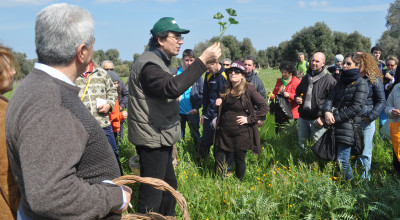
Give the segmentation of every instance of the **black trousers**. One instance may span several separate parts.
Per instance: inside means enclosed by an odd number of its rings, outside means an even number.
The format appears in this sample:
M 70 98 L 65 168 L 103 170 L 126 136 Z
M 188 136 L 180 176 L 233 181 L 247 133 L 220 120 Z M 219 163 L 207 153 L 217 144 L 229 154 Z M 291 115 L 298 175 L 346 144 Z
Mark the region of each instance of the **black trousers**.
M 136 149 L 139 156 L 140 172 L 141 177 L 151 177 L 163 180 L 176 190 L 177 188 L 177 182 L 172 163 L 172 146 L 164 146 L 160 148 L 150 148 L 142 146 L 136 146 Z M 154 188 L 151 186 L 145 184 L 141 184 L 139 190 L 138 213 L 156 212 L 168 216 L 176 216 L 175 210 L 176 200 L 169 192 L 165 192 Z
M 223 149 L 214 146 L 215 148 L 215 162 L 216 170 L 222 173 L 222 176 L 224 176 L 226 171 L 228 167 L 227 161 L 231 152 L 223 150 Z M 236 177 L 242 181 L 243 178 L 245 173 L 246 167 L 245 156 L 246 158 L 247 151 L 239 150 L 240 151 L 233 152 L 235 165 L 235 171 Z

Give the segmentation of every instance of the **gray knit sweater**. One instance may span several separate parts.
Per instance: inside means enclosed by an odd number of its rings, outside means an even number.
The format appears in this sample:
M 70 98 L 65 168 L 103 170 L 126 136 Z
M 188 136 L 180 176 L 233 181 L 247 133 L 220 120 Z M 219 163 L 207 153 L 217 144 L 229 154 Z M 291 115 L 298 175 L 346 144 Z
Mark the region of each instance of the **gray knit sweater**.
M 112 211 L 119 209 L 123 202 L 122 193 L 120 186 L 102 183 L 103 180 L 111 180 L 119 176 L 119 168 L 113 152 L 104 134 L 103 130 L 78 97 L 79 88 L 58 80 L 35 68 L 20 84 L 14 93 L 9 104 L 6 119 L 6 131 L 7 145 L 11 167 L 15 175 L 22 194 L 22 209 L 27 216 L 34 219 L 87 219 L 102 218 Z

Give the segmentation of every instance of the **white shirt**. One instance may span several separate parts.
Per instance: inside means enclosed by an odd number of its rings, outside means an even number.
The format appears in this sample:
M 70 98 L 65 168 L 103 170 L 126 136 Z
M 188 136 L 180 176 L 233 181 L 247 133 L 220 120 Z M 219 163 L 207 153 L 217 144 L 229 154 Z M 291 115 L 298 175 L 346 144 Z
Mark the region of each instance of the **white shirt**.
M 63 73 L 60 71 L 50 66 L 43 64 L 39 63 L 35 63 L 34 68 L 45 72 L 49 75 L 53 77 L 69 84 L 75 86 L 73 82 Z

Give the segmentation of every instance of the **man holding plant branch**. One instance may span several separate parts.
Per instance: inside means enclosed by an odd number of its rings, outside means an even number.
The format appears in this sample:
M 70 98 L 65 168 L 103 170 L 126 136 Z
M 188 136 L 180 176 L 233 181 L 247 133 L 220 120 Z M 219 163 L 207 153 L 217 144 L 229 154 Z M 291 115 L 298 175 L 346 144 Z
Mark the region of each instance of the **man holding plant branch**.
M 131 71 L 129 81 L 128 126 L 128 138 L 135 146 L 140 159 L 140 176 L 145 177 L 150 177 L 162 179 L 176 189 L 177 182 L 172 163 L 172 146 L 180 139 L 179 108 L 179 97 L 202 76 L 206 69 L 206 64 L 216 62 L 221 55 L 220 43 L 217 43 L 208 48 L 184 71 L 176 77 L 169 68 L 172 56 L 177 56 L 183 42 L 182 34 L 186 34 L 190 31 L 180 28 L 173 17 L 164 17 L 155 23 L 151 32 L 152 36 L 149 41 L 149 51 L 144 52 L 135 62 Z M 145 213 L 151 211 L 170 216 L 175 216 L 175 200 L 169 192 L 164 192 L 142 184 L 139 190 L 138 212 Z

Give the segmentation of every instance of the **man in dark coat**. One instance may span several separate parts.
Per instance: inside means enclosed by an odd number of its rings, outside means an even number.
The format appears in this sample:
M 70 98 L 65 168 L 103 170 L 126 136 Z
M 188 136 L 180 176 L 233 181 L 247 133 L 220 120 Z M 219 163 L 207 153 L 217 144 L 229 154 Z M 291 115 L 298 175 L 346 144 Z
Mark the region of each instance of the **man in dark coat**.
M 321 118 L 322 114 L 321 109 L 323 104 L 331 89 L 336 83 L 336 81 L 331 74 L 327 74 L 325 67 L 326 56 L 321 52 L 317 52 L 312 56 L 311 63 L 311 68 L 303 78 L 296 90 L 295 102 L 300 105 L 299 112 L 298 133 L 300 150 L 304 149 L 306 145 L 306 140 L 312 138 L 315 142 L 324 133 L 323 124 Z

